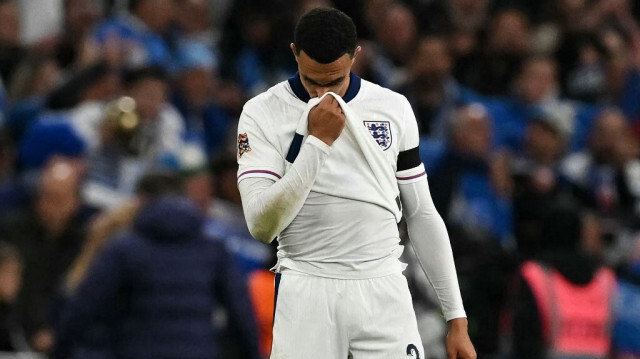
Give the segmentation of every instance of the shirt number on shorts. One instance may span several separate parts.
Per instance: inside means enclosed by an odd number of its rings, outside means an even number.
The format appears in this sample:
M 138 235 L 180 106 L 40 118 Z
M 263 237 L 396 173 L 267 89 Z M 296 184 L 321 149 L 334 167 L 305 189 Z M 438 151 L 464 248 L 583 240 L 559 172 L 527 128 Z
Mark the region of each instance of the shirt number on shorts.
M 412 357 L 413 357 L 416 359 L 420 359 L 420 353 L 417 347 L 413 344 L 409 344 L 406 349 L 406 352 L 407 356 Z

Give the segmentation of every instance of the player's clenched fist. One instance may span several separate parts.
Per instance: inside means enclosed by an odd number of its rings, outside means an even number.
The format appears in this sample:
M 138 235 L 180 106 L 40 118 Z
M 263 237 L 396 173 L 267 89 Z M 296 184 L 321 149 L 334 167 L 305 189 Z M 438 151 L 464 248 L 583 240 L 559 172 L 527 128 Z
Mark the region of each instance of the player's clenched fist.
M 326 143 L 327 145 L 331 145 L 339 136 L 343 130 L 345 125 L 345 116 L 337 100 L 333 96 L 328 95 L 317 105 L 309 111 L 308 122 L 308 128 L 309 134 L 314 136 Z

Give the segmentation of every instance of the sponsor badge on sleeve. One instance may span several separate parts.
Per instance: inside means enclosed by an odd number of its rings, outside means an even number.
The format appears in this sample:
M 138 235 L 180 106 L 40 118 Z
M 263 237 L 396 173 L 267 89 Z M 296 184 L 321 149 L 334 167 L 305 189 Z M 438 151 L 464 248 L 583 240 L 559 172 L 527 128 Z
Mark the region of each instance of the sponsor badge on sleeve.
M 249 144 L 249 141 L 247 133 L 243 133 L 238 135 L 238 159 L 239 159 L 246 153 L 251 152 L 251 148 Z

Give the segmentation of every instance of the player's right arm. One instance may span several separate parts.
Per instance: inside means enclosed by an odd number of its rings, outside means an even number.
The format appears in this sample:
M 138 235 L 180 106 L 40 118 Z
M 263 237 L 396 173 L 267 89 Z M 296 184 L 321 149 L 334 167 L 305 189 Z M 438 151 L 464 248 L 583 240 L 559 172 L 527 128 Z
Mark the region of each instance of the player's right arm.
M 265 129 L 258 126 L 256 114 L 250 107 L 246 106 L 241 116 L 238 129 L 238 161 L 239 165 L 238 182 L 246 221 L 253 237 L 265 243 L 269 243 L 291 223 L 302 207 L 320 170 L 331 152 L 331 145 L 344 129 L 345 120 L 339 106 L 332 96 L 328 96 L 309 113 L 309 135 L 301 148 L 299 155 L 285 174 L 283 157 L 265 134 Z

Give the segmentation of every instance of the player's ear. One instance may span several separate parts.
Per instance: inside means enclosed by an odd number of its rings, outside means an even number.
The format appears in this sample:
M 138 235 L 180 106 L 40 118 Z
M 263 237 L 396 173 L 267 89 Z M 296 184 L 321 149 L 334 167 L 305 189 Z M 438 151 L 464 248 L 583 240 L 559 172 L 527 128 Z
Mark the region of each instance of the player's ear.
M 294 57 L 296 61 L 297 63 L 298 61 L 298 55 L 296 49 L 296 47 L 294 43 L 292 43 L 291 42 L 290 47 L 293 53 Z
M 351 59 L 352 61 L 352 65 L 358 55 L 362 50 L 361 46 L 357 46 Z
M 356 58 L 358 55 L 362 50 L 362 46 L 356 46 L 355 52 L 354 50 L 353 52 L 353 56 L 351 56 L 351 63 L 356 60 Z

